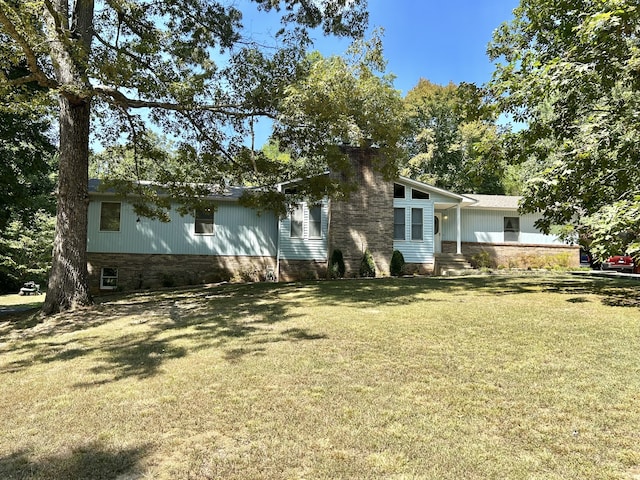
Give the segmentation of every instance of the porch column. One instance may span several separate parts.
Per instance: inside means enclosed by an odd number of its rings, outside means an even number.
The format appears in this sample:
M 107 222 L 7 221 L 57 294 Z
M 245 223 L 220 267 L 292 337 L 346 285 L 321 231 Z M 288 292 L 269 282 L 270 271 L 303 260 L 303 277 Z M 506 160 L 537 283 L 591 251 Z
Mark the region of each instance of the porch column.
M 459 202 L 456 206 L 456 223 L 457 231 L 456 235 L 457 245 L 457 250 L 456 252 L 459 256 L 461 253 L 461 210 Z

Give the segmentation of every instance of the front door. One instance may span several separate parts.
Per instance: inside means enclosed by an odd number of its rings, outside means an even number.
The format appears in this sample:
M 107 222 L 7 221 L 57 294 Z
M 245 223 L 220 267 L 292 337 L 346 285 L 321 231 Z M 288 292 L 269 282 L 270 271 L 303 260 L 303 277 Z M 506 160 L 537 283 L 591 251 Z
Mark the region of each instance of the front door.
M 442 217 L 440 213 L 435 213 L 434 218 L 433 232 L 434 242 L 434 253 L 441 253 L 441 237 Z

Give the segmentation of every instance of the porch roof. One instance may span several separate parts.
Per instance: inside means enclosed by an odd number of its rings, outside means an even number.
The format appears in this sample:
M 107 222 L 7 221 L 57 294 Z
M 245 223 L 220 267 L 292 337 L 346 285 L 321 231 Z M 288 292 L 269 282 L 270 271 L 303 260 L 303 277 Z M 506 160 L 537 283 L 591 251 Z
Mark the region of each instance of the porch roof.
M 499 210 L 517 210 L 519 207 L 519 203 L 522 198 L 521 196 L 495 195 L 471 194 L 464 195 L 476 202 L 469 206 L 472 208 L 492 209 Z

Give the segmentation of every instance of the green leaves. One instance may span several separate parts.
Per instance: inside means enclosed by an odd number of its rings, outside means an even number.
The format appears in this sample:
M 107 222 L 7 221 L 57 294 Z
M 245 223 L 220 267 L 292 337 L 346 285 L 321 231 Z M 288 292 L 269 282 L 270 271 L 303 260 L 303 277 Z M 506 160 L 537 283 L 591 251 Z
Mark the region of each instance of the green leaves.
M 459 192 L 492 193 L 504 193 L 503 180 L 506 167 L 502 144 L 502 135 L 495 123 L 495 110 L 486 100 L 486 91 L 472 84 L 466 84 L 440 86 L 423 79 L 407 94 L 405 102 L 410 124 L 410 137 L 407 142 L 410 157 L 404 166 L 403 175 Z
M 632 243 L 623 221 L 611 221 L 621 215 L 631 215 L 640 179 L 637 160 L 640 152 L 636 139 L 640 133 L 640 120 L 637 114 L 640 104 L 640 78 L 638 74 L 638 35 L 640 31 L 640 13 L 635 3 L 628 0 L 583 0 L 579 2 L 527 0 L 521 3 L 512 22 L 501 27 L 489 49 L 490 56 L 507 62 L 497 67 L 491 87 L 505 112 L 517 112 L 529 125 L 520 133 L 523 155 L 539 163 L 539 175 L 527 188 L 523 207 L 525 211 L 541 211 L 544 217 L 540 224 L 547 231 L 555 224 L 571 224 L 586 243 L 593 241 L 600 253 L 610 250 L 627 250 L 614 238 L 626 238 L 627 246 Z M 618 205 L 617 214 L 612 217 L 611 205 Z
M 399 150 L 405 127 L 402 102 L 398 91 L 394 89 L 391 78 L 374 74 L 380 65 L 379 58 L 364 51 L 353 64 L 340 57 L 323 58 L 318 54 L 310 55 L 303 65 L 304 73 L 298 81 L 287 87 L 286 94 L 279 107 L 279 113 L 274 130 L 274 136 L 283 148 L 290 151 L 294 157 L 317 160 L 318 173 L 328 169 L 338 172 L 344 170 L 344 154 L 336 147 L 342 144 L 361 147 L 376 146 L 388 161 L 386 168 L 393 172 L 396 168 L 395 161 L 401 154 Z

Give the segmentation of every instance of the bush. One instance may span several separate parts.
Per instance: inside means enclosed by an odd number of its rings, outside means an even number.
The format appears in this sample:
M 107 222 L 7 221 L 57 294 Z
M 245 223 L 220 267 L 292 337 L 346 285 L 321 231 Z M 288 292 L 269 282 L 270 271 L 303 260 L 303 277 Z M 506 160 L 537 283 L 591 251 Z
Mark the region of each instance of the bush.
M 176 281 L 170 274 L 164 273 L 162 275 L 161 283 L 163 287 L 171 288 L 176 286 Z
M 400 251 L 394 249 L 392 256 L 390 266 L 390 274 L 393 276 L 399 276 L 403 274 L 405 262 L 403 255 Z
M 331 256 L 329 270 L 329 274 L 330 278 L 343 278 L 345 274 L 345 266 L 342 252 L 338 249 L 334 249 Z
M 470 262 L 472 267 L 476 269 L 490 268 L 494 265 L 489 252 L 482 250 L 472 256 Z
M 364 253 L 361 263 L 359 273 L 360 277 L 375 277 L 376 273 L 375 264 L 372 255 L 367 248 Z

